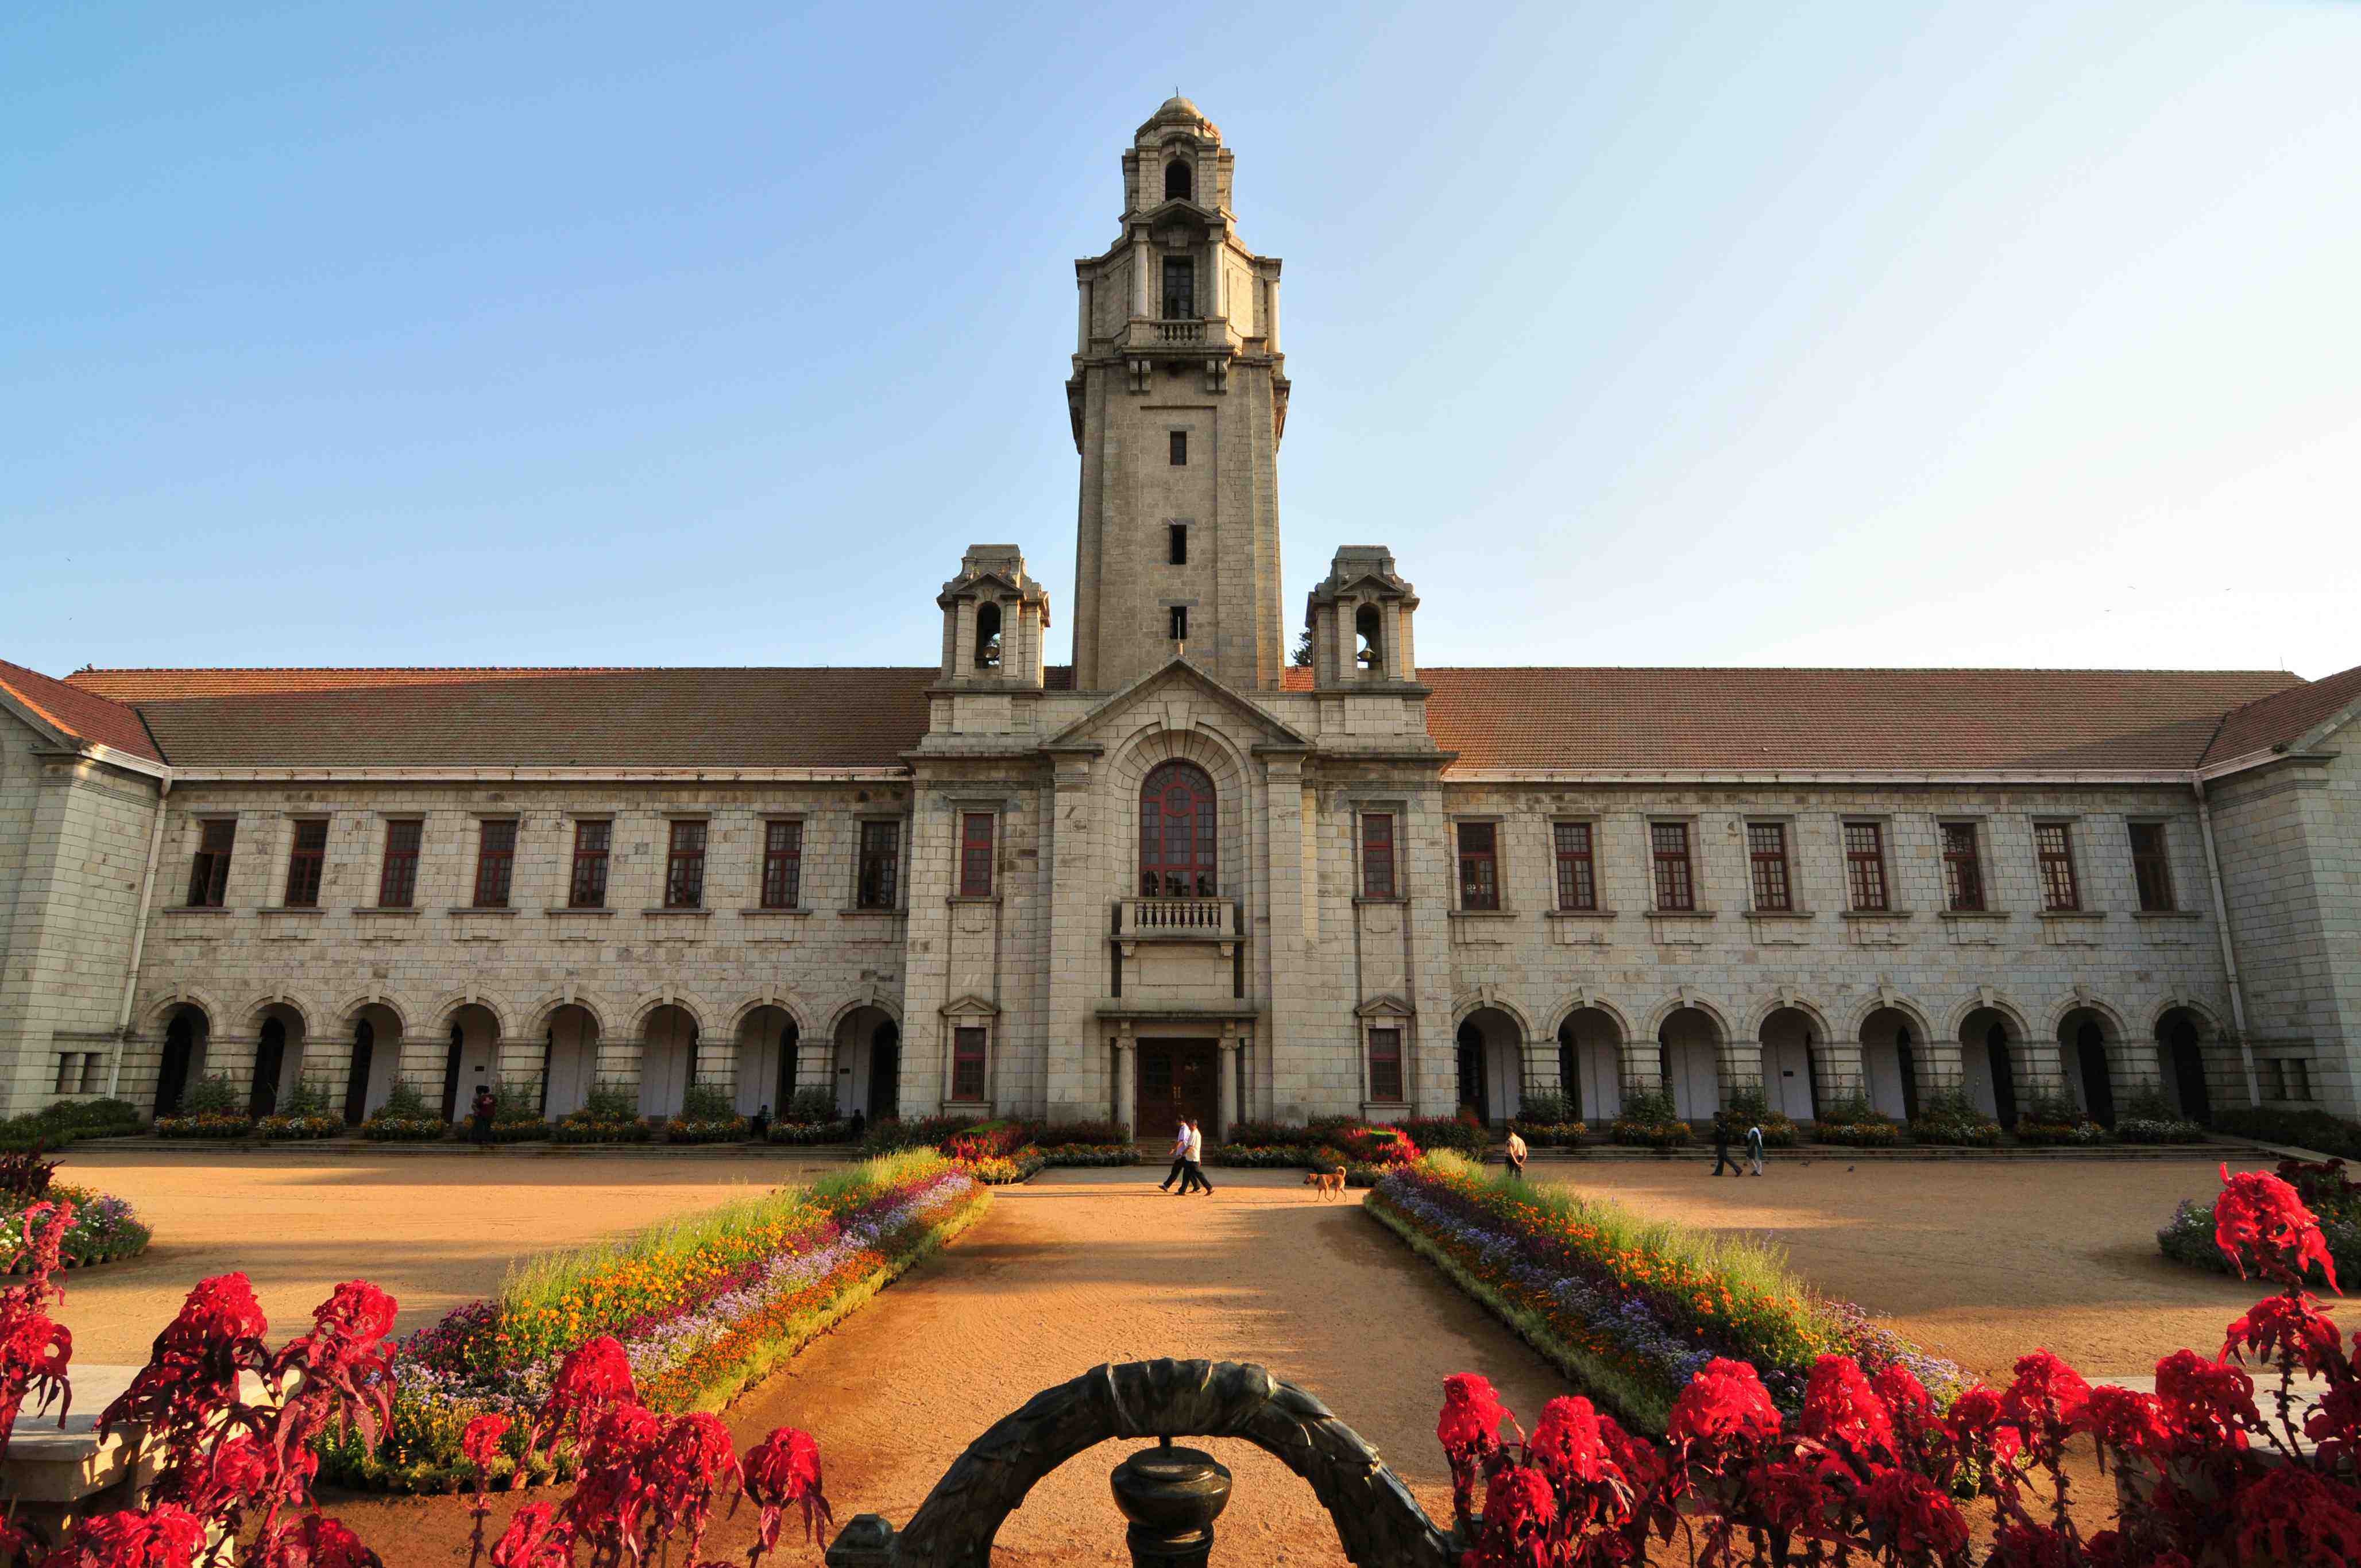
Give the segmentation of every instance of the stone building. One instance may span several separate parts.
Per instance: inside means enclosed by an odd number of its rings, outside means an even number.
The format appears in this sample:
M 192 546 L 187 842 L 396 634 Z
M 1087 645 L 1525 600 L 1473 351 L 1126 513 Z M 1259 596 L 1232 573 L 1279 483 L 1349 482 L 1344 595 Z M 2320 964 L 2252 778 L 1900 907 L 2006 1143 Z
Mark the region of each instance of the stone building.
M 1592 1119 L 1659 1088 L 1692 1116 L 1755 1082 L 1795 1116 L 1857 1091 L 1894 1116 L 1955 1085 L 2004 1116 L 2033 1092 L 2068 1093 L 2099 1113 L 2149 1088 L 2192 1113 L 2259 1100 L 2355 1111 L 2361 987 L 2361 669 L 2310 684 L 2281 673 L 1440 668 L 1418 662 L 1416 592 L 1384 546 L 1344 546 L 1304 605 L 1311 662 L 1295 665 L 1279 576 L 1277 464 L 1291 389 L 1280 341 L 1279 262 L 1246 248 L 1232 207 L 1233 154 L 1193 104 L 1171 99 L 1123 153 L 1124 212 L 1115 245 L 1081 262 L 1069 411 L 1082 463 L 1071 666 L 1046 663 L 1052 600 L 1013 544 L 971 545 L 941 588 L 939 662 L 915 668 L 95 670 L 58 680 L 0 663 L 0 1058 L 9 1111 L 107 1092 L 169 1108 L 199 1073 L 226 1075 L 261 1108 L 311 1080 L 359 1117 L 404 1076 L 453 1107 L 497 1079 L 563 1113 L 604 1079 L 664 1113 L 695 1080 L 727 1087 L 747 1111 L 817 1089 L 872 1114 L 971 1111 L 1168 1125 L 1180 1110 L 1233 1119 L 1513 1111 L 1521 1093 L 1562 1090 Z

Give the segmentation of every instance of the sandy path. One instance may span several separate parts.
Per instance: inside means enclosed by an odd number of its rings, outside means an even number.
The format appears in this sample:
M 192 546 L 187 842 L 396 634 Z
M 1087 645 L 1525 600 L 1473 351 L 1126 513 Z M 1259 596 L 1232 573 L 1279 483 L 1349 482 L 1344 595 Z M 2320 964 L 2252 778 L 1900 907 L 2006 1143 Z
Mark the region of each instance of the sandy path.
M 244 1269 L 278 1333 L 297 1332 L 336 1282 L 359 1277 L 377 1282 L 401 1303 L 400 1333 L 429 1325 L 452 1308 L 495 1291 L 513 1256 L 596 1239 L 795 1179 L 824 1167 L 806 1157 L 674 1158 L 612 1155 L 533 1158 L 466 1153 L 311 1158 L 297 1155 L 198 1155 L 124 1150 L 68 1151 L 60 1177 L 126 1198 L 157 1236 L 139 1259 L 68 1275 L 64 1320 L 73 1330 L 77 1358 L 92 1363 L 145 1362 L 152 1341 L 201 1277 Z
M 1927 1163 L 1776 1160 L 1763 1179 L 1710 1179 L 1709 1161 L 1537 1164 L 1529 1168 L 1542 1180 L 1567 1182 L 1655 1217 L 1763 1234 L 1785 1246 L 1796 1269 L 1826 1294 L 1860 1302 L 1907 1336 L 1982 1375 L 2005 1379 L 2015 1357 L 2041 1345 L 2089 1374 L 2151 1373 L 2157 1359 L 2184 1346 L 2218 1353 L 2226 1323 L 2265 1292 L 2257 1286 L 2169 1262 L 2157 1250 L 2154 1234 L 2183 1197 L 2209 1198 L 2219 1188 L 2218 1160 Z M 2361 1325 L 2361 1302 L 2331 1298 L 2331 1310 L 2348 1332 Z M 2268 1162 L 2231 1162 L 2233 1168 L 2268 1168 Z
M 742 1444 L 784 1420 L 808 1428 L 820 1442 L 840 1519 L 871 1511 L 905 1524 L 946 1467 L 973 1438 L 1035 1392 L 1103 1363 L 1167 1355 L 1258 1361 L 1317 1394 L 1382 1453 L 1433 1515 L 1448 1519 L 1449 1482 L 1433 1435 L 1442 1377 L 1463 1369 L 1488 1373 L 1528 1421 L 1563 1385 L 1532 1354 L 1349 1203 L 1318 1201 L 1282 1173 L 1215 1172 L 1217 1194 L 1184 1201 L 1155 1192 L 1153 1172 L 1057 1171 L 1002 1195 L 988 1218 L 728 1413 Z M 1221 1524 L 1216 1561 L 1343 1563 L 1342 1551 L 1307 1486 L 1251 1444 L 1205 1443 L 1235 1474 L 1235 1493 Z M 1000 1534 L 1001 1562 L 1127 1563 L 1107 1472 L 1134 1444 L 1107 1444 L 1076 1458 L 1042 1483 Z M 464 1522 L 450 1503 L 358 1501 L 335 1506 L 397 1565 L 465 1561 Z M 706 1546 L 708 1559 L 742 1551 L 743 1521 Z

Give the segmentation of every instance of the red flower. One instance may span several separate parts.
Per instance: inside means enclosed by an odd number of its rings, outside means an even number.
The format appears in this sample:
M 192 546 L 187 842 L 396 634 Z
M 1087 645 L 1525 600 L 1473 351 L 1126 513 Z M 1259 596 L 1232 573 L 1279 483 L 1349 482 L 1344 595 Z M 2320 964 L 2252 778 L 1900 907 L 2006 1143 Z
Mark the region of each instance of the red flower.
M 496 1460 L 500 1456 L 502 1441 L 511 1426 L 509 1418 L 495 1412 L 474 1417 L 467 1424 L 461 1439 L 461 1450 L 467 1461 L 476 1469 L 479 1492 L 488 1484 Z
M 2273 1467 L 2259 1479 L 2243 1486 L 2234 1497 L 2238 1561 L 2313 1564 L 2348 1564 L 2361 1562 L 2361 1512 L 2356 1512 L 2352 1487 L 2333 1485 L 2307 1468 L 2291 1464 Z
M 383 1339 L 391 1330 L 399 1309 L 394 1299 L 368 1281 L 351 1281 L 337 1285 L 328 1300 L 314 1310 L 313 1334 L 361 1341 Z
M 761 1537 L 766 1552 L 774 1546 L 785 1508 L 792 1504 L 800 1508 L 808 1541 L 814 1539 L 820 1525 L 832 1521 L 832 1513 L 823 1493 L 821 1464 L 818 1444 L 808 1432 L 782 1425 L 742 1457 L 743 1493 L 761 1508 Z
M 1750 1472 L 1748 1478 L 1754 1502 L 1767 1524 L 1793 1534 L 1814 1534 L 1826 1530 L 1829 1515 L 1839 1505 L 1841 1497 L 1830 1490 L 1830 1476 L 1843 1473 L 1840 1462 L 1824 1450 L 1813 1455 L 1767 1463 Z
M 2261 1425 L 2254 1402 L 2252 1381 L 2242 1370 L 2210 1361 L 2185 1348 L 2157 1363 L 2157 1395 L 2168 1424 L 2180 1436 L 2214 1445 L 2243 1449 L 2247 1443 L 2246 1431 Z
M 2054 1527 L 2021 1520 L 2004 1521 L 1996 1530 L 1990 1554 L 1986 1559 L 1987 1568 L 2069 1568 L 2074 1561 L 2067 1536 Z
M 1827 1442 L 1841 1442 L 1864 1454 L 1876 1448 L 1894 1453 L 1895 1443 L 1890 1412 L 1851 1357 L 1826 1354 L 1817 1359 L 1808 1376 L 1800 1424 L 1804 1434 Z
M 1960 1393 L 1944 1417 L 1944 1426 L 1957 1450 L 1964 1456 L 1988 1447 L 1995 1456 L 2004 1462 L 2014 1459 L 2021 1443 L 2016 1431 L 2005 1424 L 2003 1396 L 1987 1387 L 1979 1384 Z
M 2037 1350 L 2015 1363 L 2015 1378 L 2001 1398 L 2001 1419 L 2015 1428 L 2026 1445 L 2050 1458 L 2079 1419 L 2090 1393 L 2089 1385 L 2072 1368 L 2047 1350 Z
M 1915 1424 L 1922 1425 L 1934 1418 L 1934 1402 L 1922 1384 L 1906 1367 L 1894 1362 L 1880 1369 L 1872 1379 L 1872 1385 L 1877 1395 L 1897 1418 L 1907 1413 Z
M 2361 1382 L 2345 1381 L 2332 1384 L 2323 1394 L 2304 1420 L 2304 1433 L 2321 1447 L 2323 1463 L 2340 1463 L 2344 1454 L 2361 1443 Z
M 313 1513 L 295 1525 L 276 1530 L 261 1543 L 259 1568 L 382 1568 L 379 1555 L 364 1545 L 355 1532 L 338 1519 Z
M 1590 1401 L 1583 1398 L 1560 1396 L 1547 1401 L 1528 1450 L 1532 1460 L 1554 1483 L 1591 1486 L 1610 1478 L 1620 1478 L 1600 1429 L 1600 1420 Z
M 249 1278 L 241 1271 L 202 1280 L 189 1294 L 173 1323 L 168 1326 L 157 1343 L 160 1350 L 168 1338 L 178 1343 L 227 1341 L 260 1341 L 268 1332 L 268 1321 L 253 1294 Z
M 647 1453 L 643 1473 L 652 1490 L 656 1529 L 665 1534 L 683 1526 L 688 1530 L 688 1559 L 694 1562 L 709 1519 L 716 1488 L 723 1480 L 736 1477 L 740 1472 L 733 1443 L 726 1426 L 711 1413 L 699 1412 L 678 1416 L 668 1424 Z
M 519 1508 L 490 1552 L 491 1568 L 570 1568 L 574 1559 L 572 1527 L 546 1503 L 530 1503 Z
M 2286 1355 L 2311 1375 L 2324 1376 L 2344 1364 L 2340 1332 L 2334 1322 L 2318 1310 L 2316 1301 L 2307 1293 L 2267 1297 L 2230 1324 L 2221 1357 L 2224 1362 L 2248 1349 L 2260 1360 Z
M 2093 1387 L 2084 1405 L 2080 1425 L 2103 1444 L 2125 1453 L 2157 1456 L 2170 1447 L 2171 1435 L 2162 1406 L 2155 1395 L 2135 1391 L 2114 1385 Z
M 1765 1443 L 1780 1435 L 1781 1417 L 1751 1364 L 1717 1357 L 1697 1373 L 1676 1398 L 1668 1420 L 1667 1437 L 1678 1450 L 1703 1449 L 1710 1468 L 1720 1469 L 1726 1447 Z
M 1480 1454 L 1498 1445 L 1498 1430 L 1509 1414 L 1488 1380 L 1479 1375 L 1457 1374 L 1444 1379 L 1444 1403 L 1438 1419 L 1436 1435 L 1446 1454 L 1466 1453 Z
M 2275 1175 L 2260 1172 L 2229 1173 L 2225 1164 L 2220 1168 L 2225 1189 L 2215 1203 L 2216 1244 L 2243 1278 L 2246 1274 L 2246 1250 L 2254 1250 L 2257 1267 L 2270 1276 L 2301 1279 L 2308 1266 L 2318 1265 L 2332 1289 L 2337 1288 L 2333 1263 L 2317 1221 L 2293 1187 Z
M 42 1568 L 187 1568 L 204 1543 L 204 1524 L 197 1516 L 171 1503 L 159 1503 L 148 1512 L 120 1512 L 84 1519 L 45 1561 Z
M 618 1403 L 636 1401 L 629 1363 L 620 1343 L 610 1336 L 601 1335 L 583 1343 L 568 1355 L 553 1381 L 551 1391 L 539 1414 L 533 1446 L 537 1449 L 553 1441 L 563 1431 L 571 1431 L 578 1440 L 598 1426 L 604 1414 Z
M 1886 1541 L 1903 1554 L 1928 1552 L 1943 1557 L 1963 1552 L 1969 1539 L 1968 1522 L 1949 1498 L 1927 1477 L 1897 1465 L 1874 1471 L 1866 1492 L 1867 1510 L 1873 1524 L 1883 1527 Z
M 1476 1548 L 1462 1560 L 1466 1568 L 1551 1568 L 1550 1529 L 1555 1518 L 1555 1496 L 1550 1481 L 1541 1471 L 1526 1466 L 1512 1466 L 1491 1476 L 1487 1485 L 1485 1506 Z

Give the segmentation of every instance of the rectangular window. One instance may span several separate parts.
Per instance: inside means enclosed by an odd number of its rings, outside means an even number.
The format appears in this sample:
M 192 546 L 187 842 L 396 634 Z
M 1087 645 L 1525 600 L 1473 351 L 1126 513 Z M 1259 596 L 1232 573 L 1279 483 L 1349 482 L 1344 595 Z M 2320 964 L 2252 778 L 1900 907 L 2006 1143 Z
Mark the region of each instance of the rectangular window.
M 2078 885 L 2070 839 L 2070 825 L 2063 822 L 2037 823 L 2034 829 L 2045 911 L 2070 912 L 2081 909 Z
M 1983 884 L 1981 871 L 1977 825 L 1972 822 L 1952 822 L 1940 825 L 1947 905 L 1951 911 L 1980 912 L 1985 908 Z
M 82 1052 L 60 1053 L 58 1070 L 53 1092 L 63 1094 L 75 1092 L 82 1077 Z
M 104 1060 L 103 1052 L 86 1052 L 83 1057 L 81 1092 L 93 1094 L 100 1092 L 103 1082 L 102 1064 Z
M 1857 911 L 1880 912 L 1889 909 L 1890 905 L 1882 824 L 1871 822 L 1844 823 L 1843 828 L 1850 908 Z
M 1186 606 L 1174 606 L 1168 609 L 1168 631 L 1170 640 L 1177 642 L 1185 641 L 1189 634 L 1189 611 Z
M 962 815 L 961 825 L 960 893 L 961 896 L 980 897 L 991 895 L 993 889 L 994 818 L 992 813 L 968 813 Z
M 1171 431 L 1170 434 L 1170 466 L 1188 466 L 1188 433 L 1184 431 Z
M 1192 320 L 1198 317 L 1194 296 L 1195 269 L 1193 258 L 1187 256 L 1164 257 L 1162 265 L 1163 300 L 1163 320 Z
M 328 830 L 327 820 L 320 818 L 301 819 L 294 823 L 284 899 L 285 906 L 291 908 L 313 908 L 318 906 Z
M 1562 822 L 1553 824 L 1557 890 L 1557 907 L 1562 910 L 1593 910 L 1597 909 L 1593 830 L 1589 823 Z
M 388 821 L 378 906 L 387 908 L 409 908 L 414 901 L 423 824 L 418 818 Z
M 973 1102 L 985 1099 L 986 1080 L 987 1030 L 980 1027 L 961 1027 L 954 1030 L 954 1056 L 952 1067 L 951 1098 L 956 1101 Z
M 761 906 L 767 909 L 798 908 L 800 897 L 800 862 L 804 825 L 799 821 L 774 821 L 766 824 Z
M 702 908 L 708 824 L 701 820 L 674 820 L 670 825 L 664 907 L 675 909 Z
M 1374 899 L 1389 899 L 1396 896 L 1393 819 L 1391 813 L 1366 813 L 1361 816 L 1363 895 Z
M 1170 565 L 1181 565 L 1188 564 L 1189 557 L 1188 538 L 1188 524 L 1176 522 L 1168 525 L 1168 560 Z
M 871 821 L 861 822 L 856 889 L 856 906 L 864 909 L 894 909 L 897 905 L 899 821 Z
M 2162 823 L 2132 823 L 2129 829 L 2139 907 L 2143 912 L 2170 912 L 2176 905 L 2169 860 L 2166 829 Z
M 221 907 L 224 903 L 227 878 L 237 824 L 234 818 L 216 818 L 202 821 L 199 849 L 193 860 L 186 903 L 192 907 Z
M 1456 825 L 1462 910 L 1497 910 L 1500 907 L 1497 861 L 1497 825 L 1487 822 L 1466 822 Z
M 1401 1031 L 1395 1028 L 1377 1028 L 1368 1031 L 1368 1070 L 1369 1092 L 1372 1102 L 1400 1103 L 1405 1102 L 1401 1047 Z
M 1688 827 L 1687 823 L 1651 823 L 1656 909 L 1681 913 L 1696 909 Z
M 1784 912 L 1793 909 L 1786 837 L 1784 823 L 1751 823 L 1747 828 L 1750 854 L 1753 906 L 1757 911 Z
M 581 820 L 577 823 L 567 906 L 578 909 L 596 909 L 606 907 L 611 840 L 611 822 L 604 820 Z
M 479 829 L 479 849 L 473 904 L 477 908 L 504 908 L 509 907 L 518 823 L 512 818 L 482 821 Z
M 2281 1060 L 2283 1079 L 2281 1097 L 2291 1101 L 2307 1102 L 2313 1099 L 2309 1076 L 2309 1063 L 2306 1058 L 2291 1058 Z

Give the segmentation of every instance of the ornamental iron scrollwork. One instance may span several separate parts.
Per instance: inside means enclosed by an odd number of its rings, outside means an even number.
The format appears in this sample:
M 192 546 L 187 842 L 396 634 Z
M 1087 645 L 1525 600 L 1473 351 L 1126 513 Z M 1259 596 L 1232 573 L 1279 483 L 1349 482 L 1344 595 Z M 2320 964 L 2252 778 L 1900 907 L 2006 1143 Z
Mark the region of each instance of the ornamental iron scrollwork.
M 988 1568 L 997 1530 L 1042 1478 L 1090 1447 L 1115 1439 L 1234 1438 L 1256 1444 L 1310 1484 L 1331 1519 L 1347 1558 L 1363 1568 L 1454 1568 L 1461 1546 L 1436 1525 L 1374 1449 L 1311 1394 L 1254 1364 L 1161 1359 L 1099 1366 L 1064 1384 L 1039 1392 L 976 1439 L 950 1467 L 900 1531 L 878 1515 L 862 1515 L 850 1521 L 826 1553 L 829 1568 Z

